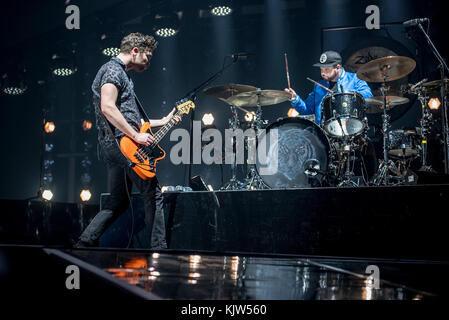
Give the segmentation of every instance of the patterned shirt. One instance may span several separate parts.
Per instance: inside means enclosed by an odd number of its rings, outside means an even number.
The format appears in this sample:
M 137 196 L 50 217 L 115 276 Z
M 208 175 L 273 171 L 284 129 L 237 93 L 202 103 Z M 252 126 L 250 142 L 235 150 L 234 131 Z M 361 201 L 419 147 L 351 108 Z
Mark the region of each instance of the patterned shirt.
M 107 83 L 112 83 L 118 88 L 118 95 L 116 105 L 119 110 L 129 124 L 137 131 L 139 131 L 142 116 L 137 105 L 134 93 L 134 84 L 128 75 L 125 70 L 126 66 L 120 59 L 114 57 L 100 68 L 92 84 L 93 97 L 93 101 L 96 117 L 96 123 L 98 131 L 98 142 L 103 152 L 110 150 L 117 149 L 117 145 L 111 135 L 104 117 L 101 113 L 100 100 L 102 86 Z M 114 131 L 115 137 L 119 139 L 124 136 L 123 132 L 111 125 Z

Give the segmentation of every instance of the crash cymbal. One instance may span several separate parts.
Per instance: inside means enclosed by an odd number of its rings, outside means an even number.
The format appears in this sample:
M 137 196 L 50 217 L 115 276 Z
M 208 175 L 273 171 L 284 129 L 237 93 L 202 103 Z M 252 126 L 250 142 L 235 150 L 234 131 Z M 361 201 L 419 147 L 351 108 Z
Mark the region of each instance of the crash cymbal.
M 287 101 L 291 98 L 291 94 L 284 91 L 272 90 L 258 90 L 249 92 L 241 93 L 232 97 L 228 98 L 227 101 L 229 104 L 241 107 L 254 107 L 259 105 L 263 106 L 274 105 L 282 102 Z
M 221 85 L 207 88 L 202 91 L 207 95 L 217 98 L 226 102 L 227 102 L 226 99 L 241 93 L 253 91 L 257 90 L 257 88 L 253 86 L 238 84 L 228 84 L 224 85 Z
M 386 57 L 380 58 L 371 61 L 360 66 L 357 72 L 357 77 L 368 82 L 387 82 L 396 80 L 404 77 L 411 73 L 416 67 L 416 62 L 412 59 L 407 57 L 399 56 L 390 56 Z
M 370 98 L 366 98 L 365 101 L 367 106 L 366 113 L 373 114 L 379 113 L 383 112 L 383 97 L 381 96 L 377 96 Z M 405 97 L 395 96 L 387 96 L 386 98 L 387 106 L 387 110 L 391 110 L 395 106 L 404 104 L 409 102 L 409 99 Z

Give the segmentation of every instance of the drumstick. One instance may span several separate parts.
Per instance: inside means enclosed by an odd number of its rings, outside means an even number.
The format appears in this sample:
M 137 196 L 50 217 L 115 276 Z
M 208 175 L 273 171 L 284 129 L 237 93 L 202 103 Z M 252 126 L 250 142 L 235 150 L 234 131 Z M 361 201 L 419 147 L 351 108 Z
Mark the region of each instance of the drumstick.
M 288 85 L 288 89 L 291 89 L 290 82 L 289 72 L 288 69 L 288 62 L 287 55 L 285 52 L 284 54 L 286 69 L 286 73 Z
M 328 88 L 313 80 L 308 77 L 306 79 L 321 87 L 329 92 L 333 94 L 334 92 L 334 91 Z

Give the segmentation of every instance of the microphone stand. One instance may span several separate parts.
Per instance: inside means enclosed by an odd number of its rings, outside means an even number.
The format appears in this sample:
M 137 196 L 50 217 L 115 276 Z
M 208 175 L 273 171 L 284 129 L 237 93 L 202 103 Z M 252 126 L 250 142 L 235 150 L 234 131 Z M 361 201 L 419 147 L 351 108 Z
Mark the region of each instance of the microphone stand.
M 418 21 L 418 26 L 424 35 L 433 53 L 437 59 L 440 63 L 439 67 L 441 76 L 441 94 L 443 110 L 442 111 L 442 124 L 444 140 L 444 154 L 445 170 L 445 174 L 449 174 L 449 136 L 447 112 L 447 96 L 446 87 L 444 81 L 446 69 L 449 73 L 449 69 L 445 61 L 438 51 L 427 33 L 424 29 L 422 25 Z
M 233 56 L 231 63 L 226 64 L 226 59 L 230 56 L 225 56 L 222 67 L 219 71 L 214 74 L 208 79 L 186 94 L 184 97 L 190 100 L 195 101 L 197 98 L 197 93 L 206 86 L 214 81 L 222 75 L 225 70 L 238 61 L 238 56 Z M 191 109 L 190 124 L 189 135 L 190 133 L 190 155 L 188 171 L 188 185 L 190 186 L 190 182 L 192 177 L 192 173 L 193 153 L 193 122 L 195 118 L 195 108 Z

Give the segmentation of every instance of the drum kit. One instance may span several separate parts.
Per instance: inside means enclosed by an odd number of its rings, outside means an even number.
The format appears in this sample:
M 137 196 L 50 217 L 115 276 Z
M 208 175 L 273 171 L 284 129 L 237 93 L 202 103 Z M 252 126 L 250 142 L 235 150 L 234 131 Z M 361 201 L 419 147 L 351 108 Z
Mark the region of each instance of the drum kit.
M 411 58 L 399 56 L 388 56 L 371 61 L 359 67 L 357 77 L 368 82 L 380 83 L 380 95 L 365 99 L 357 92 L 330 92 L 321 102 L 322 118 L 321 125 L 317 125 L 308 115 L 303 116 L 282 118 L 270 124 L 263 120 L 262 109 L 287 101 L 292 97 L 288 92 L 274 90 L 262 90 L 253 86 L 238 84 L 221 85 L 208 88 L 202 91 L 207 95 L 220 99 L 230 107 L 231 115 L 229 122 L 230 130 L 242 129 L 237 110 L 240 110 L 251 116 L 248 125 L 255 130 L 257 154 L 255 164 L 247 165 L 247 175 L 244 181 L 238 181 L 236 174 L 236 157 L 234 153 L 231 168 L 231 180 L 221 188 L 227 190 L 240 190 L 274 188 L 302 188 L 328 186 L 339 187 L 348 187 L 408 184 L 412 182 L 409 174 L 410 162 L 421 157 L 421 170 L 432 170 L 426 162 L 427 138 L 433 117 L 427 108 L 428 93 L 439 89 L 440 81 L 429 82 L 425 79 L 415 85 L 409 85 L 400 92 L 417 96 L 422 106 L 422 115 L 419 127 L 412 130 L 390 130 L 388 111 L 398 106 L 409 102 L 408 98 L 395 95 L 388 95 L 389 89 L 388 83 L 406 77 L 416 68 L 416 62 Z M 382 114 L 383 156 L 375 173 L 370 177 L 362 172 L 362 180 L 354 174 L 354 161 L 363 161 L 363 157 L 357 156 L 369 144 L 367 114 Z M 263 162 L 260 158 L 259 146 L 265 146 Z M 269 132 L 277 129 L 277 137 L 274 142 Z M 275 171 L 268 170 L 269 174 L 264 174 L 271 166 L 277 166 Z M 247 137 L 245 147 L 246 151 L 250 142 Z

